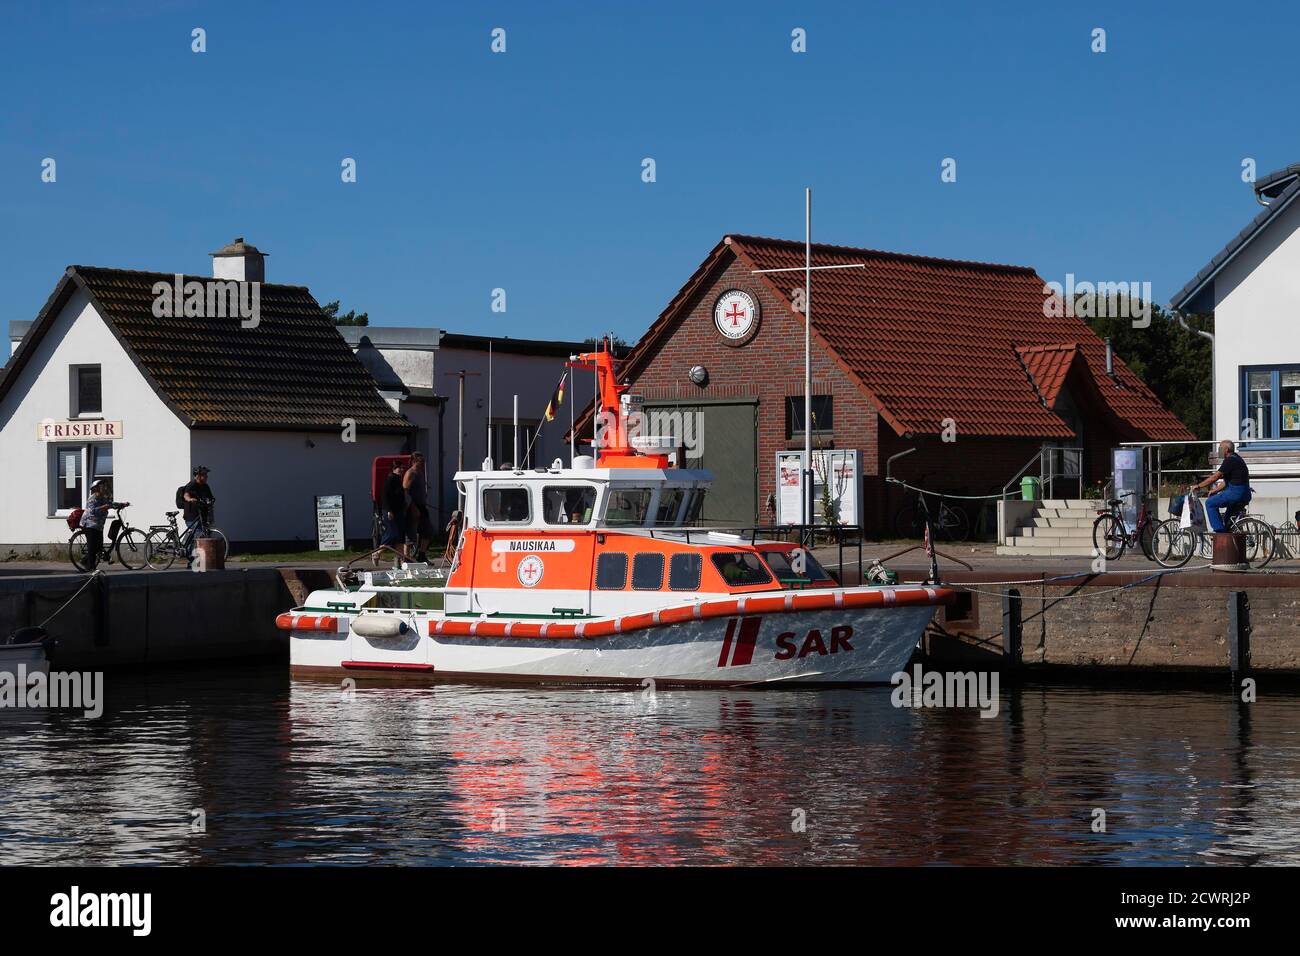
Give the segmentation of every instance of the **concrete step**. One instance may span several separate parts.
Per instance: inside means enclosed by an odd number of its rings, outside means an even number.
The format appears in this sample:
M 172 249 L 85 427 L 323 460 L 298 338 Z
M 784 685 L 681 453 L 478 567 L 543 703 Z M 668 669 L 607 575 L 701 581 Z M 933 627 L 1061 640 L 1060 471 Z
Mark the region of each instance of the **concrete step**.
M 1008 546 L 1038 550 L 1064 548 L 1074 549 L 1090 554 L 1093 548 L 1091 539 L 1053 536 L 1042 536 L 1029 538 L 1013 537 L 1008 540 Z
M 1042 502 L 1042 507 L 1054 509 L 1093 509 L 1105 506 L 1101 501 L 1092 499 L 1047 499 Z
M 1052 526 L 1050 527 L 1025 527 L 1019 529 L 1011 536 L 1037 539 L 1045 537 L 1052 537 L 1064 539 L 1077 539 L 1092 542 L 1092 527 L 1062 526 Z
M 996 548 L 996 555 L 1003 556 L 1048 557 L 1067 556 L 1092 557 L 1092 548 L 1084 549 L 1073 547 L 1024 547 L 1013 545 L 1003 545 Z
M 1095 519 L 1091 518 L 1067 517 L 1051 517 L 1036 515 L 1023 527 L 1052 527 L 1085 528 L 1091 529 Z
M 1093 509 L 1074 508 L 1068 509 L 1053 509 L 1041 508 L 1034 512 L 1035 516 L 1054 518 L 1065 518 L 1094 520 L 1097 516 L 1097 511 Z

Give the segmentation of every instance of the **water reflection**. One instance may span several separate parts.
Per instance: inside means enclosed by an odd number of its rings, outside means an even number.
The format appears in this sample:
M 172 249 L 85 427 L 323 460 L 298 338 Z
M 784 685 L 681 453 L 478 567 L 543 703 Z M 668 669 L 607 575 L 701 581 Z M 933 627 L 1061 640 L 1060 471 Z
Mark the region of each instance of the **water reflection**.
M 825 691 L 640 691 L 361 686 L 351 698 L 332 683 L 289 681 L 278 667 L 110 677 L 105 716 L 94 722 L 69 714 L 0 712 L 0 859 L 5 863 L 669 863 L 748 864 L 1300 863 L 1300 698 L 1291 695 L 1239 706 L 1229 695 L 1202 691 L 1039 688 L 1004 691 L 998 717 L 982 720 L 975 711 L 895 710 L 887 688 Z M 1106 832 L 1092 832 L 1096 810 L 1105 811 Z M 193 831 L 194 811 L 205 814 L 205 832 Z

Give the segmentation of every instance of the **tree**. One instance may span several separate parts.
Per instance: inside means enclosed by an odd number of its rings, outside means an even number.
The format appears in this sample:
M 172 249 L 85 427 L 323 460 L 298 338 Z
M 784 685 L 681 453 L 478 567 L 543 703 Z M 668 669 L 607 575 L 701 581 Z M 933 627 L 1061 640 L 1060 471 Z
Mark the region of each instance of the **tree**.
M 339 315 L 340 301 L 335 300 L 321 307 L 322 311 L 331 319 L 336 326 L 368 326 L 368 313 L 356 313 L 354 309 L 343 315 Z

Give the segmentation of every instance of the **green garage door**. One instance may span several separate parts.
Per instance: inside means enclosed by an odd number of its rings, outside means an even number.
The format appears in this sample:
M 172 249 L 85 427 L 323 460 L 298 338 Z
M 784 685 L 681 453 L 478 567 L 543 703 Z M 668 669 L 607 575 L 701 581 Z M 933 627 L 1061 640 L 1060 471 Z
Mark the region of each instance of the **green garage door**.
M 683 428 L 687 439 L 695 437 L 696 450 L 687 449 L 686 467 L 708 469 L 715 476 L 702 516 L 712 525 L 751 526 L 757 523 L 757 402 L 718 404 L 647 405 L 645 411 L 659 427 L 651 429 L 657 434 L 671 433 L 681 441 Z M 656 412 L 670 413 L 658 419 L 654 417 Z

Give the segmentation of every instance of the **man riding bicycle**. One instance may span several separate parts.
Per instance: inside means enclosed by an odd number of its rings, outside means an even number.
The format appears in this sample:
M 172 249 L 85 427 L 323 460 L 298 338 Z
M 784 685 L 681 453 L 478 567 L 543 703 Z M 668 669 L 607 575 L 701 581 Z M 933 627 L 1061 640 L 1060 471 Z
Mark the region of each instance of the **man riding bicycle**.
M 1208 498 L 1205 503 L 1209 523 L 1215 532 L 1227 531 L 1221 509 L 1230 510 L 1237 506 L 1244 506 L 1252 499 L 1249 484 L 1249 470 L 1243 459 L 1235 452 L 1233 442 L 1225 439 L 1219 443 L 1221 461 L 1218 469 L 1206 479 L 1189 487 L 1189 493 L 1193 493 L 1201 488 L 1222 482 L 1222 488 Z

